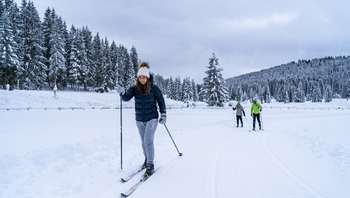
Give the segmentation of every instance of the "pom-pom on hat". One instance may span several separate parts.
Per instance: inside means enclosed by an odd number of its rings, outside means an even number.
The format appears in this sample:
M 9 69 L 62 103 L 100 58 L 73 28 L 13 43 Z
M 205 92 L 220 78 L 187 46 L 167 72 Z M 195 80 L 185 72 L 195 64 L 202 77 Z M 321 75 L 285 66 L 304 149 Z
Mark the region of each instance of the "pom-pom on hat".
M 137 77 L 143 76 L 147 76 L 145 77 L 150 78 L 149 66 L 148 63 L 144 62 L 140 64 L 139 69 L 137 75 Z

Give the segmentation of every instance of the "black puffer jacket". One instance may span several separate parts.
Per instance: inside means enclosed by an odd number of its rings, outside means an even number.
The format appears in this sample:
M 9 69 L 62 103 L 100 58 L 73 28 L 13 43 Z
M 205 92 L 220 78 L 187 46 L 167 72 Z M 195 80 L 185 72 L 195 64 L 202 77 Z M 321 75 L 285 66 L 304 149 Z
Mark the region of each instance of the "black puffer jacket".
M 136 120 L 144 122 L 148 121 L 152 119 L 157 119 L 159 116 L 157 108 L 157 104 L 158 104 L 160 113 L 166 113 L 166 108 L 164 98 L 162 93 L 158 86 L 157 86 L 152 83 L 151 84 L 150 95 L 142 95 L 138 93 L 136 85 L 128 89 L 125 94 L 122 95 L 122 100 L 124 101 L 128 101 L 133 97 L 135 97 L 135 106 Z

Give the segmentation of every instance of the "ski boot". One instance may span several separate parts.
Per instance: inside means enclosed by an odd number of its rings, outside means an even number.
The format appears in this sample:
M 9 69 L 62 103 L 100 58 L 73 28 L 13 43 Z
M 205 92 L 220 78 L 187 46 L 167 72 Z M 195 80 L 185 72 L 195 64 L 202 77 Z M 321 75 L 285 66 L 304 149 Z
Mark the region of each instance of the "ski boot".
M 149 177 L 150 176 L 154 173 L 154 164 L 147 164 L 146 166 L 146 170 L 144 174 L 145 177 Z

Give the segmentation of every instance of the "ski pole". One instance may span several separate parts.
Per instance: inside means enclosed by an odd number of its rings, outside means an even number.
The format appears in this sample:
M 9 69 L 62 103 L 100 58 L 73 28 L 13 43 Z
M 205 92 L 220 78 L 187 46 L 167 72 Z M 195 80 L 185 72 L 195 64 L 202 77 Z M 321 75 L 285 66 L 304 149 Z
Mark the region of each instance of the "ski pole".
M 120 94 L 120 145 L 121 153 L 120 157 L 121 156 L 120 160 L 121 166 L 120 165 L 122 171 L 123 169 L 123 132 L 122 128 L 123 130 L 122 125 L 122 97 Z
M 179 156 L 182 156 L 184 154 L 180 152 L 171 134 L 170 133 L 170 132 L 167 127 L 165 123 L 164 122 L 164 126 L 166 130 L 174 145 L 176 149 Z
M 260 111 L 260 118 L 261 126 L 261 130 L 264 130 L 263 126 L 262 113 Z

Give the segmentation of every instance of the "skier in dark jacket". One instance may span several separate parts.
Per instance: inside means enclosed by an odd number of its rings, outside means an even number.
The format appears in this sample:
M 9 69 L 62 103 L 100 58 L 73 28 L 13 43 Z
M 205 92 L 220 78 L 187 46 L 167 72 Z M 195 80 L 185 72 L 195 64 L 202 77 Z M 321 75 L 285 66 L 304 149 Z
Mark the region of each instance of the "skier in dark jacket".
M 236 111 L 236 115 L 237 129 L 239 126 L 239 120 L 241 123 L 241 127 L 243 127 L 243 125 L 242 114 L 245 118 L 245 112 L 243 107 L 240 103 L 239 100 L 237 104 L 234 108 L 233 106 L 233 110 Z
M 152 175 L 154 172 L 154 137 L 158 122 L 161 124 L 166 124 L 166 107 L 163 95 L 161 91 L 157 86 L 153 84 L 153 78 L 149 71 L 149 65 L 146 63 L 141 63 L 137 75 L 136 85 L 133 86 L 126 91 L 122 87 L 118 86 L 117 88 L 117 92 L 120 93 L 123 101 L 128 101 L 134 97 L 135 99 L 135 103 L 136 123 L 141 139 L 143 151 L 145 157 L 145 161 L 143 165 L 146 169 L 145 175 Z M 161 114 L 160 118 L 158 121 L 159 115 L 157 105 L 158 105 L 160 114 Z

